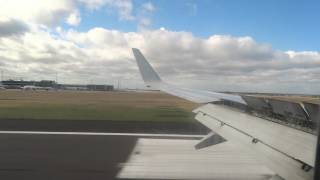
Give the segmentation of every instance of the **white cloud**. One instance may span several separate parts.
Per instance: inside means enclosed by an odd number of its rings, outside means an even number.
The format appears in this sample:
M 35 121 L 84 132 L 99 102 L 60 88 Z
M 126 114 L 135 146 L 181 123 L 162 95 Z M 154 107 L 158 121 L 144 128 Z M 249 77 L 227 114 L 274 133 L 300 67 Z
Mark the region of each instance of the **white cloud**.
M 111 4 L 117 8 L 118 10 L 118 12 L 120 19 L 125 20 L 133 20 L 134 18 L 133 14 L 132 16 L 133 5 L 131 0 L 114 0 L 116 1 L 112 1 L 114 2 L 109 4 Z
M 0 0 L 0 17 L 4 17 L 16 19 L 21 20 L 27 22 L 32 22 L 45 25 L 55 25 L 61 21 L 71 13 L 73 12 L 75 7 L 73 1 L 69 0 L 30 0 L 26 1 L 14 0 Z
M 95 10 L 105 6 L 107 6 L 115 9 L 118 15 L 120 20 L 134 20 L 134 17 L 132 13 L 133 9 L 133 5 L 132 0 L 77 0 L 80 2 L 84 4 L 87 8 L 91 10 Z
M 79 24 L 81 20 L 80 13 L 77 11 L 76 11 L 72 13 L 68 16 L 67 21 L 67 23 L 70 25 L 76 26 L 79 25 Z
M 91 10 L 95 10 L 100 8 L 108 3 L 110 3 L 113 1 L 111 0 L 77 0 L 81 3 L 84 4 L 87 8 Z
M 150 2 L 148 2 L 143 4 L 142 4 L 140 8 L 139 12 L 137 16 L 138 16 L 138 29 L 143 30 L 143 31 L 149 28 L 147 27 L 150 26 L 152 23 L 152 14 L 156 9 L 154 5 Z
M 4 18 L 0 18 L 0 37 L 6 36 L 19 35 L 23 34 L 24 33 L 29 30 L 29 29 L 28 25 L 23 22 L 14 19 Z
M 14 0 L 0 0 L 0 17 L 14 19 L 25 22 L 39 24 L 52 27 L 58 26 L 61 22 L 65 22 L 71 25 L 75 26 L 79 24 L 81 20 L 80 7 L 82 4 L 88 9 L 92 11 L 97 10 L 101 8 L 107 8 L 108 11 L 114 10 L 117 13 L 120 20 L 134 20 L 135 18 L 132 13 L 133 9 L 133 4 L 131 0 L 30 0 L 26 1 Z
M 5 69 L 7 76 L 18 74 L 28 79 L 41 78 L 55 79 L 55 72 L 59 72 L 59 79 L 63 82 L 86 83 L 90 80 L 99 83 L 105 83 L 120 79 L 128 79 L 133 84 L 142 82 L 131 52 L 131 47 L 140 48 L 150 62 L 162 76 L 166 80 L 184 85 L 215 90 L 278 92 L 303 93 L 320 93 L 320 52 L 300 52 L 292 51 L 284 52 L 275 50 L 269 45 L 255 42 L 251 37 L 237 37 L 222 35 L 214 35 L 208 38 L 195 37 L 192 33 L 170 31 L 163 28 L 158 30 L 135 32 L 123 32 L 101 28 L 93 28 L 86 32 L 78 32 L 74 30 L 59 30 L 60 36 L 51 34 L 48 30 L 42 29 L 26 32 L 22 35 L 14 37 L 9 36 L 0 38 L 0 60 L 1 68 Z
M 151 12 L 155 11 L 155 7 L 154 6 L 151 2 L 147 2 L 147 3 L 142 4 L 142 6 L 141 6 L 143 11 L 146 11 Z
M 151 23 L 151 19 L 149 18 L 142 17 L 141 19 L 140 17 L 139 23 L 140 27 L 146 27 L 150 25 Z

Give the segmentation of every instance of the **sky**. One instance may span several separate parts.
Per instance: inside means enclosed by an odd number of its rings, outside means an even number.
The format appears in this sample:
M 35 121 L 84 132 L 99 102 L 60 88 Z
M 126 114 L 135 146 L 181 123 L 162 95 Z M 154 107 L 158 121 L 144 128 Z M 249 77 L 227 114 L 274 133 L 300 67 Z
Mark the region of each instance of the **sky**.
M 302 1 L 274 0 L 263 1 L 247 0 L 184 0 L 157 1 L 147 0 L 30 0 L 26 1 L 10 0 L 0 0 L 0 68 L 5 79 L 39 80 L 43 79 L 56 80 L 60 83 L 74 83 L 85 84 L 89 83 L 110 84 L 117 85 L 119 81 L 122 88 L 144 88 L 143 84 L 130 49 L 134 47 L 139 48 L 146 57 L 164 79 L 169 82 L 186 87 L 219 91 L 237 91 L 320 94 L 320 22 L 319 1 L 313 0 Z

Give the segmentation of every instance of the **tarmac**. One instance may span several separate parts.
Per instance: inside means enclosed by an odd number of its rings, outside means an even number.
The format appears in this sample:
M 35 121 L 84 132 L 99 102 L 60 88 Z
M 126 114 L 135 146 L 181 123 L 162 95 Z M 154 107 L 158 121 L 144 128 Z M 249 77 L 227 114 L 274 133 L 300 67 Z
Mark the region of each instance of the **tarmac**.
M 257 161 L 254 157 L 242 150 L 227 142 L 211 147 L 199 150 L 194 149 L 194 145 L 201 139 L 202 135 L 153 134 L 122 133 L 80 132 L 54 132 L 32 131 L 0 131 L 0 179 L 9 180 L 21 179 L 46 180 L 89 180 L 136 179 L 266 179 L 275 174 Z

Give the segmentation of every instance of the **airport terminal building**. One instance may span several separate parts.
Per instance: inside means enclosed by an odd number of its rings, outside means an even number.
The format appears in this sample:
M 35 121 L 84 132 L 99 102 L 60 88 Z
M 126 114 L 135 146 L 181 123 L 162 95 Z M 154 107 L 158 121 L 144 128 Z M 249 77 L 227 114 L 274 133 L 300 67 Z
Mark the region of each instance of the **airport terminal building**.
M 114 90 L 114 86 L 113 85 L 97 84 L 87 84 L 89 85 L 81 84 L 59 84 L 54 81 L 48 80 L 35 81 L 13 80 L 5 80 L 7 81 L 2 81 L 2 86 L 3 86 L 7 89 L 20 89 L 24 87 L 25 86 L 36 86 L 50 88 L 66 90 L 80 90 L 99 91 L 112 91 Z

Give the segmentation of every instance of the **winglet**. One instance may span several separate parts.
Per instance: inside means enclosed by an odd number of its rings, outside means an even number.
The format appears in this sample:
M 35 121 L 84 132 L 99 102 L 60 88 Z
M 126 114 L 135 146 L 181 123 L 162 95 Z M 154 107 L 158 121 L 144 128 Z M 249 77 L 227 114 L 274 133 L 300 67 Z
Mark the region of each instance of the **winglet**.
M 161 82 L 161 78 L 159 76 L 156 72 L 148 62 L 140 51 L 139 49 L 133 48 L 132 49 L 132 50 L 136 60 L 138 66 L 143 79 L 146 85 L 149 87 L 157 88 L 160 82 Z
M 227 100 L 240 103 L 246 105 L 246 103 L 242 98 L 241 96 L 237 95 L 228 94 L 213 92 L 197 90 L 193 90 L 184 88 L 180 88 L 169 84 L 162 81 L 158 74 L 156 72 L 148 62 L 139 50 L 140 49 L 132 48 L 133 53 L 137 62 L 139 69 L 146 86 L 151 88 L 154 90 L 160 90 L 168 93 L 172 95 L 180 97 L 194 102 L 201 103 L 205 103 L 217 101 L 221 99 Z

